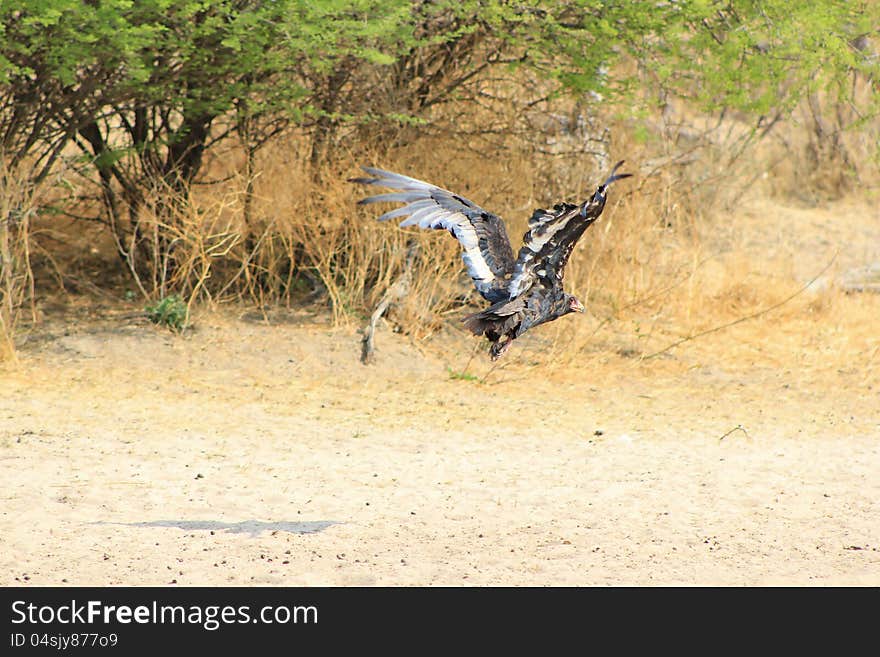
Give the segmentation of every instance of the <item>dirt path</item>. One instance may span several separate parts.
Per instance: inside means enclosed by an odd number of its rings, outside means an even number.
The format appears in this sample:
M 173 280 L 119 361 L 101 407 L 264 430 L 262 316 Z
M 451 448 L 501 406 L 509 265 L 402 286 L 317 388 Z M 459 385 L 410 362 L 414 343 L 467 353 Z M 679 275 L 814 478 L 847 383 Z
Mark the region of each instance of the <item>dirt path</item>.
M 198 316 L 195 331 L 180 338 L 150 325 L 114 320 L 50 321 L 22 352 L 21 362 L 0 371 L 0 584 L 141 585 L 373 585 L 804 584 L 880 585 L 880 386 L 878 346 L 880 307 L 877 295 L 841 295 L 819 324 L 797 313 L 759 330 L 744 324 L 695 342 L 662 358 L 644 362 L 597 350 L 569 368 L 511 366 L 482 383 L 449 377 L 466 368 L 480 378 L 489 371 L 482 352 L 467 365 L 474 342 L 462 335 L 441 336 L 422 349 L 385 329 L 379 335 L 378 363 L 368 368 L 358 363 L 358 335 L 352 330 L 331 330 L 310 318 L 291 316 L 267 325 L 224 314 Z
M 386 368 L 356 368 L 356 335 L 311 327 L 264 327 L 205 318 L 198 333 L 182 340 L 145 327 L 89 330 L 48 341 L 42 352 L 5 377 L 0 410 L 0 478 L 3 482 L 0 518 L 0 583 L 67 584 L 650 584 L 880 584 L 880 417 L 875 389 L 799 380 L 771 370 L 738 374 L 704 366 L 674 377 L 623 361 L 598 366 L 591 382 L 542 382 L 538 376 L 493 386 L 449 379 L 443 365 L 385 334 L 382 357 L 410 367 L 388 377 Z

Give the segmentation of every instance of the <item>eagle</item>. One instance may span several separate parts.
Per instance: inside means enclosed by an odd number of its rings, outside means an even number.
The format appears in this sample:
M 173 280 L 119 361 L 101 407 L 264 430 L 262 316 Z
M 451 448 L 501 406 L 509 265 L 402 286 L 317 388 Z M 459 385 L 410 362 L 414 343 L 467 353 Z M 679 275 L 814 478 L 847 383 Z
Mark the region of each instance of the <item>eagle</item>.
M 515 339 L 531 328 L 574 312 L 584 312 L 584 304 L 563 289 L 564 271 L 573 248 L 586 229 L 596 221 L 604 210 L 609 185 L 633 174 L 617 172 L 624 162 L 620 160 L 590 198 L 580 204 L 558 203 L 551 210 L 537 209 L 531 216 L 519 253 L 515 258 L 503 219 L 460 195 L 415 178 L 373 167 L 362 167 L 368 176 L 349 179 L 355 183 L 386 187 L 397 191 L 375 195 L 359 201 L 359 205 L 387 202 L 397 202 L 406 204 L 377 217 L 381 221 L 404 217 L 400 227 L 416 226 L 449 231 L 461 245 L 463 261 L 476 289 L 490 306 L 463 319 L 464 326 L 477 336 L 484 335 L 491 343 L 489 353 L 493 362 L 506 353 Z

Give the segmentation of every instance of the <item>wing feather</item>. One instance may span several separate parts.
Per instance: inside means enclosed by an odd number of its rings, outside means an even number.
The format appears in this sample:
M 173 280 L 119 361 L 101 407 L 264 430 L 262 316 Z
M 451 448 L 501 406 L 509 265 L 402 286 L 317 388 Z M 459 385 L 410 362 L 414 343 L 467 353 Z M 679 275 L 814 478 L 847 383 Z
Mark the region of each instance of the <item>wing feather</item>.
M 607 189 L 613 182 L 632 176 L 627 173 L 616 173 L 624 161 L 616 163 L 607 179 L 597 189 L 591 198 L 580 205 L 558 204 L 550 211 L 540 209 L 534 212 L 529 221 L 529 230 L 524 236 L 508 289 L 511 298 L 517 298 L 532 287 L 538 279 L 543 279 L 546 284 L 553 285 L 555 281 L 562 282 L 565 266 L 576 243 L 590 225 L 596 221 L 604 209 Z
M 522 246 L 519 253 L 508 289 L 511 298 L 518 297 L 531 287 L 539 277 L 548 277 L 547 268 L 541 266 L 564 242 L 570 232 L 569 227 L 574 219 L 579 216 L 579 207 L 571 204 L 559 204 L 551 211 L 540 209 L 535 211 L 529 221 L 530 230 L 524 234 Z
M 414 202 L 396 209 L 389 211 L 378 217 L 378 221 L 385 221 L 394 218 L 410 215 L 413 211 L 428 207 L 435 207 L 435 204 L 431 200 L 427 201 L 422 201 Z
M 372 167 L 362 167 L 368 176 L 351 179 L 355 183 L 381 186 L 401 191 L 376 195 L 360 200 L 360 205 L 382 202 L 401 202 L 407 204 L 379 216 L 380 220 L 408 217 L 400 223 L 401 227 L 417 225 L 422 228 L 449 230 L 462 246 L 462 257 L 467 270 L 480 294 L 493 303 L 506 299 L 509 280 L 515 265 L 514 256 L 503 221 L 496 215 L 485 210 L 471 201 L 452 192 L 414 178 Z

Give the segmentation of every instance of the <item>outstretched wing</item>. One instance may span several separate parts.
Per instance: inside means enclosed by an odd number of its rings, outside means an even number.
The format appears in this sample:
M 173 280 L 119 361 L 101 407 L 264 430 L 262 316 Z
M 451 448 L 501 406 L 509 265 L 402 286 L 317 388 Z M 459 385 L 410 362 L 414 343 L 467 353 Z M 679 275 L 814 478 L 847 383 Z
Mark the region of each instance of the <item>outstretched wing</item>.
M 624 161 L 620 161 L 614 167 L 610 175 L 589 200 L 580 205 L 558 204 L 550 211 L 540 209 L 535 211 L 529 222 L 529 231 L 524 235 L 523 244 L 518 256 L 508 290 L 510 298 L 516 298 L 530 288 L 539 279 L 544 279 L 548 284 L 552 284 L 552 279 L 562 281 L 566 264 L 575 245 L 586 229 L 596 221 L 604 209 L 607 187 L 617 180 L 628 177 L 633 174 L 615 174 Z
M 416 225 L 425 228 L 448 230 L 459 242 L 463 248 L 462 258 L 478 292 L 491 303 L 507 298 L 508 283 L 514 268 L 514 256 L 504 224 L 498 216 L 483 209 L 471 201 L 444 189 L 407 176 L 375 168 L 362 167 L 370 176 L 351 179 L 355 183 L 383 186 L 400 191 L 365 198 L 358 203 L 401 202 L 407 204 L 378 217 L 380 221 L 401 217 L 408 217 L 400 223 L 401 227 Z
M 525 233 L 508 290 L 509 298 L 516 298 L 529 289 L 539 278 L 548 279 L 555 277 L 561 280 L 564 272 L 564 262 L 560 263 L 562 249 L 566 249 L 565 260 L 580 236 L 593 221 L 580 221 L 580 206 L 565 203 L 556 205 L 552 211 L 540 209 L 535 211 L 529 221 L 529 231 Z

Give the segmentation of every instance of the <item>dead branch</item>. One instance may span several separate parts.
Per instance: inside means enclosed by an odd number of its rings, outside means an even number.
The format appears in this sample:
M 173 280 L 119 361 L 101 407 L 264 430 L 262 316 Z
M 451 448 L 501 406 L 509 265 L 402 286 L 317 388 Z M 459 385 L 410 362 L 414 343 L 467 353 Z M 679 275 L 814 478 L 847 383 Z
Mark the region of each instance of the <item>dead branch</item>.
M 374 358 L 374 336 L 377 323 L 389 306 L 406 297 L 409 292 L 412 279 L 412 264 L 419 250 L 419 245 L 414 240 L 410 240 L 402 273 L 388 289 L 382 297 L 371 316 L 370 321 L 363 331 L 362 343 L 361 362 L 366 365 L 372 362 Z
M 783 300 L 769 307 L 757 312 L 744 316 L 732 321 L 680 339 L 660 350 L 649 355 L 643 357 L 642 360 L 647 360 L 663 354 L 682 344 L 696 339 L 731 327 L 741 323 L 764 315 L 786 304 L 809 288 L 817 280 L 829 269 L 836 259 L 837 255 L 836 253 L 822 270 L 809 281 L 795 292 Z

